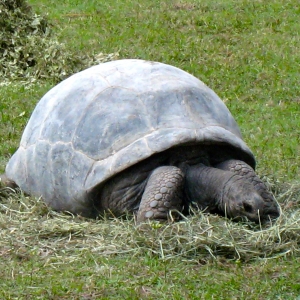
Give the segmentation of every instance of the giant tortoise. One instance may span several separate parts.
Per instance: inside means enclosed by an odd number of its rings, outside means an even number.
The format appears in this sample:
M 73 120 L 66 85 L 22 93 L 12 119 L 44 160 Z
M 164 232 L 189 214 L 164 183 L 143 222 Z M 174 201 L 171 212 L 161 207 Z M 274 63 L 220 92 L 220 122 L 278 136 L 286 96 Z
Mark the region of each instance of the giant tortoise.
M 96 217 L 106 212 L 114 216 L 121 216 L 129 213 L 134 214 L 138 223 L 153 220 L 163 221 L 186 214 L 195 209 L 216 213 L 238 220 L 245 218 L 255 222 L 263 222 L 275 219 L 279 216 L 279 208 L 274 198 L 265 185 L 254 172 L 255 159 L 251 151 L 242 139 L 238 126 L 227 108 L 217 95 L 202 82 L 193 76 L 175 67 L 161 63 L 134 59 L 125 59 L 101 64 L 73 75 L 50 90 L 38 103 L 24 131 L 19 148 L 7 164 L 6 173 L 1 180 L 5 182 L 14 182 L 26 193 L 40 197 L 54 210 L 67 211 L 87 217 Z

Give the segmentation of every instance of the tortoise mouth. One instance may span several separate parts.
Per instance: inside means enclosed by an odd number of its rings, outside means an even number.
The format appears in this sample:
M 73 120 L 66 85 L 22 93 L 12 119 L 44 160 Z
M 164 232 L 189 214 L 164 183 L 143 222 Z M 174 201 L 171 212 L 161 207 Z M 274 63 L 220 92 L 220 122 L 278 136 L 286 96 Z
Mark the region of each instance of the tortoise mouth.
M 260 224 L 274 223 L 280 216 L 280 209 L 276 202 L 267 204 L 269 204 L 266 208 L 265 203 L 258 205 L 256 203 L 252 204 L 247 202 L 245 202 L 239 205 L 237 204 L 227 207 L 227 209 L 225 205 L 225 211 L 218 211 L 219 214 L 223 216 L 231 219 L 231 220 L 239 222 L 248 221 Z
M 276 210 L 268 212 L 260 212 L 258 209 L 255 214 L 255 212 L 245 212 L 238 215 L 227 215 L 231 220 L 239 222 L 248 221 L 253 222 L 257 224 L 266 224 L 273 223 L 279 218 L 280 214 L 279 209 Z

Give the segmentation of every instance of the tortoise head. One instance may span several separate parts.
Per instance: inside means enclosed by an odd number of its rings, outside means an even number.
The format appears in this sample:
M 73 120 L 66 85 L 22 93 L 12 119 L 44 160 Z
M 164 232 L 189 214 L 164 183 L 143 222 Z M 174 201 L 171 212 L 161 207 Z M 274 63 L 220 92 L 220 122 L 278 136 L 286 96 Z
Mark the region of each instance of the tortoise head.
M 219 209 L 227 216 L 235 220 L 240 220 L 246 218 L 251 221 L 258 223 L 266 223 L 276 219 L 279 217 L 280 213 L 279 207 L 274 199 L 270 200 L 271 199 L 264 199 L 255 189 L 253 185 L 246 180 L 238 176 L 233 183 L 227 184 L 223 192 L 222 199 L 221 203 L 219 205 Z

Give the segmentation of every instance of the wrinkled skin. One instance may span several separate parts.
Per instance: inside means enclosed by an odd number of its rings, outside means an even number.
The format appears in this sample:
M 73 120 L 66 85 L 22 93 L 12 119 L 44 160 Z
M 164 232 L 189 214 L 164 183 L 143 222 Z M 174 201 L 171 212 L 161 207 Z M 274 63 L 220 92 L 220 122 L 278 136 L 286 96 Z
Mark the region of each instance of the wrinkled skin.
M 171 211 L 179 211 L 184 214 L 189 214 L 191 208 L 202 210 L 206 212 L 215 213 L 237 220 L 246 219 L 259 223 L 263 223 L 277 219 L 281 211 L 274 198 L 265 185 L 255 173 L 253 169 L 243 161 L 230 159 L 212 166 L 207 162 L 207 158 L 204 156 L 199 159 L 191 159 L 185 162 L 176 163 L 176 159 L 164 160 L 160 157 L 137 165 L 118 175 L 108 182 L 95 197 L 98 212 L 109 211 L 116 217 L 129 212 L 135 212 L 138 224 L 149 220 L 155 220 L 162 221 L 177 218 L 176 214 L 170 215 Z
M 264 222 L 269 220 L 276 219 L 279 215 L 279 208 L 274 199 L 270 202 L 269 200 L 272 196 L 267 190 L 264 184 L 261 182 L 261 186 L 263 185 L 264 192 L 269 196 L 265 200 L 262 195 L 257 191 L 252 183 L 246 178 L 230 171 L 225 171 L 215 168 L 197 165 L 188 169 L 185 187 L 189 201 L 195 203 L 202 209 L 206 209 L 209 211 L 218 213 L 237 220 L 241 219 L 245 217 L 250 220 L 256 222 Z

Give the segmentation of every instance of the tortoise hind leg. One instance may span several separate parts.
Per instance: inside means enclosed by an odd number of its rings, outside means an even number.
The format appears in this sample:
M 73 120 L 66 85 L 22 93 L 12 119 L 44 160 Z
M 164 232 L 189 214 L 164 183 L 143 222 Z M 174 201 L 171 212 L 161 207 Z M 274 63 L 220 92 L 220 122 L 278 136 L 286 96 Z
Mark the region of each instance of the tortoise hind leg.
M 279 215 L 279 207 L 275 199 L 272 194 L 267 187 L 254 171 L 254 169 L 244 162 L 239 160 L 235 160 L 231 159 L 233 160 L 228 160 L 221 163 L 215 166 L 215 167 L 223 170 L 230 171 L 244 177 L 253 185 L 255 189 L 261 196 L 265 201 L 267 206 L 269 206 L 272 212 L 273 217 L 277 218 Z
M 14 189 L 18 188 L 18 185 L 12 180 L 7 177 L 6 174 L 0 174 L 0 187 L 8 187 Z
M 184 176 L 182 172 L 179 168 L 171 166 L 164 166 L 156 169 L 152 172 L 149 178 L 144 192 L 141 200 L 138 212 L 136 217 L 137 223 L 141 223 L 150 220 L 167 221 L 170 217 L 170 212 L 174 210 L 180 211 L 182 206 L 183 188 Z

